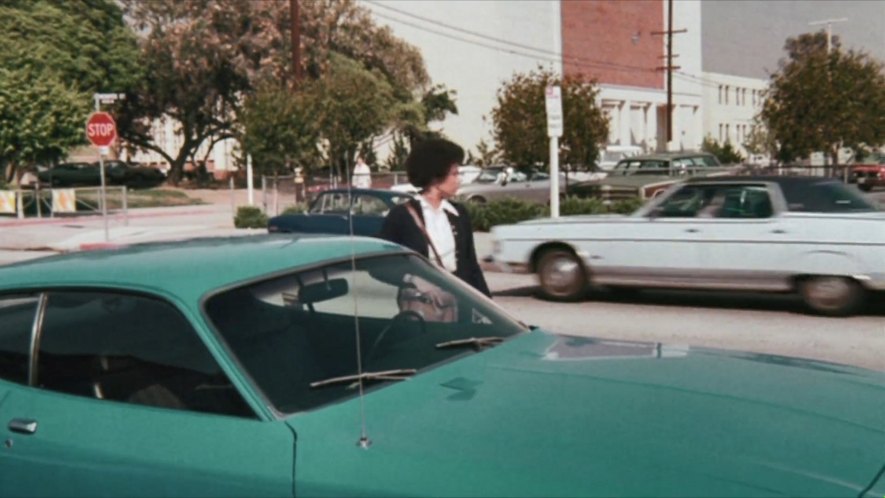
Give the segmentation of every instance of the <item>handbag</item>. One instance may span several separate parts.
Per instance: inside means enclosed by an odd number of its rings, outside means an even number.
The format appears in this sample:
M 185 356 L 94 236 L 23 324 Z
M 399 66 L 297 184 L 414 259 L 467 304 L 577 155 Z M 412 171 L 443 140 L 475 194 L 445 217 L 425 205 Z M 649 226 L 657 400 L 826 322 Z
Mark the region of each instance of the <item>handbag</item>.
M 426 321 L 435 322 L 457 322 L 457 301 L 453 295 L 421 277 L 414 276 L 406 284 L 399 289 L 397 299 L 400 311 L 413 311 Z M 407 203 L 406 207 L 421 231 L 439 267 L 444 269 L 444 265 L 438 252 L 429 236 L 423 223 L 411 205 Z

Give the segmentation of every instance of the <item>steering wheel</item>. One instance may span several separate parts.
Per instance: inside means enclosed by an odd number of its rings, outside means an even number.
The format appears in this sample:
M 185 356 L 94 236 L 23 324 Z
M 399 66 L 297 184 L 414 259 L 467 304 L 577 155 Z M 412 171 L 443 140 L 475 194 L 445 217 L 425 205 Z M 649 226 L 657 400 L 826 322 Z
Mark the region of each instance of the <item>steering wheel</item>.
M 375 340 L 369 348 L 365 358 L 367 362 L 374 354 L 387 336 L 390 331 L 400 327 L 404 322 L 417 322 L 420 326 L 420 332 L 422 335 L 427 333 L 426 321 L 420 314 L 412 310 L 405 310 L 400 312 L 392 318 L 385 328 L 379 333 Z

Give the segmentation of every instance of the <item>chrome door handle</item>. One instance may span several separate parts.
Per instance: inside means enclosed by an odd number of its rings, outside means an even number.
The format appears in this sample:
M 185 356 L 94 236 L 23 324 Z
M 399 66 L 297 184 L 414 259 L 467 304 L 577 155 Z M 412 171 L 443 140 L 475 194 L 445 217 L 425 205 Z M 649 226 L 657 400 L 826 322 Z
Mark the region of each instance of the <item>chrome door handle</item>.
M 37 430 L 37 421 L 29 419 L 14 418 L 10 421 L 8 425 L 9 430 L 19 433 L 26 434 L 34 434 Z
M 693 228 L 692 228 L 685 229 L 685 232 L 692 233 L 698 233 L 699 231 L 699 229 Z
M 778 234 L 783 234 L 787 233 L 787 231 L 782 229 L 775 229 L 771 231 L 771 233 Z

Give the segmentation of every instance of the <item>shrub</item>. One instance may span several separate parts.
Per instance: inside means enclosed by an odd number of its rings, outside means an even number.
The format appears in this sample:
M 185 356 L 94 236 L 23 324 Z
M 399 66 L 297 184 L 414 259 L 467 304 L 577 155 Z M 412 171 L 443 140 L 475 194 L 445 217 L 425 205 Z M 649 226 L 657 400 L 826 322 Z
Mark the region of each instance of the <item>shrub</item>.
M 467 203 L 468 211 L 470 215 L 474 230 L 481 231 L 488 231 L 492 226 L 511 223 L 545 216 L 549 215 L 549 210 L 544 206 L 515 199 L 508 198 L 489 202 L 485 204 Z
M 637 198 L 632 199 L 628 199 L 617 201 L 608 206 L 608 212 L 620 214 L 630 214 L 640 208 L 644 203 L 641 199 Z
M 237 209 L 237 213 L 234 219 L 235 228 L 267 228 L 268 218 L 259 208 L 253 206 L 242 206 Z
M 303 214 L 308 208 L 308 203 L 300 202 L 289 206 L 285 208 L 281 214 Z
M 510 224 L 532 219 L 550 216 L 549 206 L 537 204 L 511 198 L 493 201 L 485 204 L 467 203 L 466 206 L 472 222 L 474 231 L 487 231 L 495 225 Z M 644 203 L 639 199 L 631 199 L 618 201 L 611 204 L 604 204 L 601 200 L 590 198 L 566 197 L 560 203 L 560 216 L 574 215 L 607 214 L 630 214 Z

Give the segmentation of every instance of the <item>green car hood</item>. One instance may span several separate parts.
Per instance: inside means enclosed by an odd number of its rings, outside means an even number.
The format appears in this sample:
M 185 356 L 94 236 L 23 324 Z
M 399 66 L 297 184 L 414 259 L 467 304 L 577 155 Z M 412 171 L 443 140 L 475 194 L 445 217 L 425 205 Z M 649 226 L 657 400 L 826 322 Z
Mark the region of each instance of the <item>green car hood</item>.
M 885 374 L 789 358 L 633 343 L 615 343 L 532 332 L 481 353 L 468 356 L 402 382 L 371 389 L 364 398 L 365 426 L 372 443 L 368 449 L 359 448 L 361 403 L 358 398 L 287 419 L 297 436 L 295 490 L 298 495 L 570 496 L 857 496 L 869 488 L 885 462 Z

